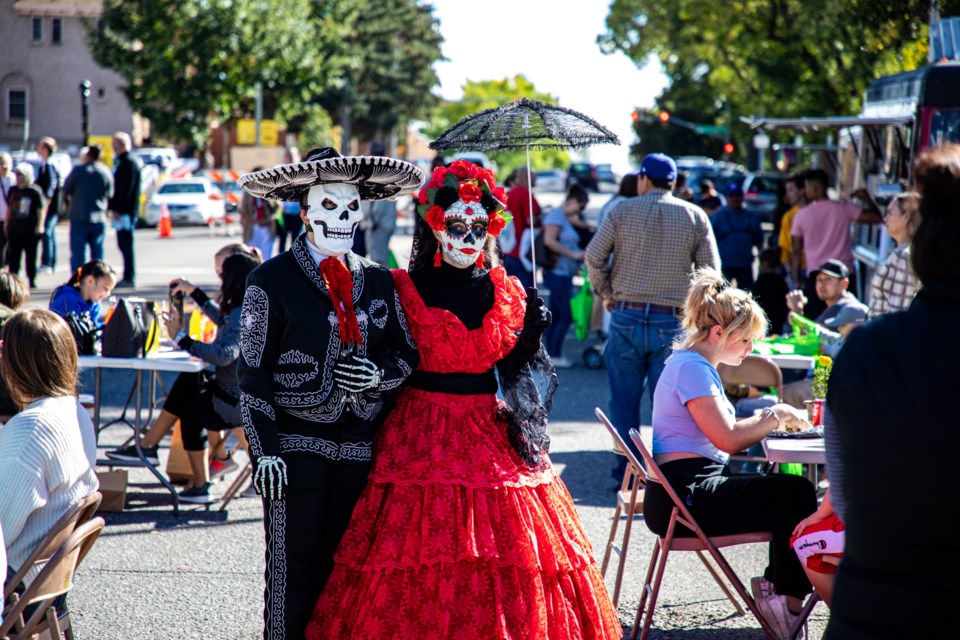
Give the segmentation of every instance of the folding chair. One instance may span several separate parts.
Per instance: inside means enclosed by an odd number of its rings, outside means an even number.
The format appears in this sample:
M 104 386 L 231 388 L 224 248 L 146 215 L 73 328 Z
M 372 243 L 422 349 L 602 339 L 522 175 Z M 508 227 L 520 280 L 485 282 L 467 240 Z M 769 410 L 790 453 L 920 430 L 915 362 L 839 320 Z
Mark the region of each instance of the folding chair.
M 8 581 L 4 594 L 5 602 L 13 595 L 14 589 L 20 585 L 29 571 L 37 564 L 42 564 L 48 561 L 75 530 L 80 526 L 91 520 L 100 504 L 103 495 L 98 492 L 94 492 L 69 509 L 53 526 L 18 570 L 16 574 Z
M 746 384 L 764 390 L 773 388 L 778 399 L 782 396 L 783 381 L 782 372 L 773 361 L 761 356 L 751 354 L 745 357 L 739 366 L 732 366 L 720 363 L 716 368 L 722 381 L 726 384 Z
M 659 483 L 670 497 L 674 504 L 666 534 L 658 537 L 653 550 L 631 635 L 631 640 L 648 637 L 668 555 L 672 551 L 695 551 L 729 599 L 734 603 L 739 616 L 745 614 L 720 577 L 701 552 L 707 551 L 759 623 L 765 634 L 772 640 L 777 640 L 777 635 L 757 607 L 755 601 L 719 550 L 720 548 L 753 543 L 768 543 L 772 541 L 772 532 L 752 532 L 721 536 L 707 536 L 701 529 L 677 493 L 664 478 L 636 429 L 630 429 L 630 436 L 646 465 L 648 483 Z M 683 526 L 694 533 L 694 537 L 676 536 L 676 526 Z M 606 420 L 602 413 L 597 411 L 602 420 Z
M 605 577 L 612 552 L 616 552 L 619 557 L 613 597 L 614 606 L 618 605 L 632 526 L 635 515 L 642 515 L 643 496 L 646 484 L 646 474 L 633 452 L 628 447 L 614 427 L 608 421 L 600 420 L 614 440 L 614 453 L 627 457 L 627 463 L 620 488 L 617 492 L 617 504 L 600 572 Z M 621 542 L 618 548 L 616 542 L 616 535 L 619 527 L 621 516 L 626 516 L 626 521 Z
M 4 619 L 0 627 L 0 638 L 5 638 L 12 633 L 11 640 L 26 640 L 42 633 L 60 640 L 66 632 L 67 640 L 74 640 L 68 618 L 63 628 L 53 603 L 56 598 L 66 593 L 72 588 L 74 573 L 99 536 L 105 523 L 103 518 L 97 517 L 76 528 L 46 563 L 41 571 L 20 596 L 14 595 L 9 610 L 4 613 Z M 24 621 L 25 608 L 35 604 L 37 608 L 30 618 Z

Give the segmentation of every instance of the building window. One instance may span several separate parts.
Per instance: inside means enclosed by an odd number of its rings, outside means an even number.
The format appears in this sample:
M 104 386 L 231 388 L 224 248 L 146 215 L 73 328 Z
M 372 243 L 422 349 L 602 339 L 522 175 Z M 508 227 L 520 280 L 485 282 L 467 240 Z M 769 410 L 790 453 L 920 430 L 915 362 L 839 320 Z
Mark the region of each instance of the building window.
M 42 42 L 43 35 L 42 32 L 42 18 L 38 17 L 32 17 L 32 40 L 34 43 L 38 43 Z
M 62 40 L 62 22 L 61 18 L 52 18 L 52 27 L 51 40 L 53 44 L 61 44 Z
M 26 119 L 27 111 L 27 92 L 23 89 L 9 89 L 7 95 L 7 120 L 14 120 L 21 121 Z

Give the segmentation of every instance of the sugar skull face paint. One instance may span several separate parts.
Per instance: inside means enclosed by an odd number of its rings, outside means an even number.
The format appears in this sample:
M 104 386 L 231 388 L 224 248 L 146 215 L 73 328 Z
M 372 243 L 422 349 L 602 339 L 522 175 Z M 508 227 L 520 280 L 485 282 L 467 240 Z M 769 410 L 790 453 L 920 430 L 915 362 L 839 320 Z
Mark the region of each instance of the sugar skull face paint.
M 340 183 L 316 185 L 310 188 L 307 199 L 307 209 L 300 215 L 313 231 L 313 242 L 325 255 L 338 256 L 348 253 L 352 249 L 354 235 L 362 218 L 359 193 L 354 185 Z
M 444 230 L 434 232 L 442 251 L 455 263 L 463 267 L 476 262 L 483 249 L 487 236 L 489 216 L 481 205 L 477 202 L 468 203 L 459 200 L 446 209 L 444 216 Z

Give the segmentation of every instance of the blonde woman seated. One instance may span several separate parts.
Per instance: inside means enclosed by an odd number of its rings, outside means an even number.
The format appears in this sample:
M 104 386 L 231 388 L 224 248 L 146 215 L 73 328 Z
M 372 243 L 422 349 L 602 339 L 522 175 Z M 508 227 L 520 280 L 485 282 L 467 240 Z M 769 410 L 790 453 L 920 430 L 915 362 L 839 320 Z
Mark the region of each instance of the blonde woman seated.
M 760 609 L 774 630 L 785 638 L 812 587 L 790 543 L 790 537 L 797 523 L 818 508 L 813 485 L 804 478 L 792 475 L 731 475 L 727 464 L 730 454 L 747 449 L 780 426 L 807 426 L 799 410 L 782 403 L 771 406 L 759 415 L 737 420 L 716 368 L 721 363 L 736 366 L 753 350 L 753 340 L 764 337 L 767 323 L 764 313 L 749 293 L 730 286 L 716 270 L 698 269 L 685 302 L 682 323 L 684 331 L 676 342 L 655 390 L 653 406 L 653 455 L 667 481 L 676 490 L 707 535 L 723 535 L 755 531 L 772 531 L 773 539 L 764 578 L 753 578 L 752 585 Z M 657 483 L 648 485 L 644 503 L 644 518 L 650 530 L 664 536 L 674 505 L 665 491 Z M 685 529 L 677 535 L 693 535 Z

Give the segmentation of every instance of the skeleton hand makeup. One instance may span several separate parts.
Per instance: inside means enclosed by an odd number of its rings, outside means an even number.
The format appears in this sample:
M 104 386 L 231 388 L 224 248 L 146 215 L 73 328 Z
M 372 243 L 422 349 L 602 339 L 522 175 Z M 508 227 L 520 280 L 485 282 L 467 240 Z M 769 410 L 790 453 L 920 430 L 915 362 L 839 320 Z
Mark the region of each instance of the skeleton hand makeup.
M 264 456 L 259 458 L 257 468 L 255 472 L 253 482 L 260 495 L 271 500 L 282 498 L 283 486 L 287 484 L 287 475 L 286 464 L 281 458 L 273 456 Z
M 313 231 L 313 242 L 324 255 L 341 256 L 349 252 L 352 248 L 354 235 L 362 218 L 359 193 L 355 185 L 339 183 L 315 185 L 309 189 L 306 210 L 300 215 Z
M 334 380 L 339 387 L 350 393 L 356 393 L 378 387 L 382 377 L 382 372 L 372 361 L 351 355 L 347 358 L 339 361 L 334 365 Z
M 462 200 L 458 200 L 445 210 L 444 215 L 445 230 L 433 232 L 442 250 L 456 265 L 467 266 L 476 262 L 479 254 L 482 253 L 487 236 L 489 216 L 479 202 L 467 203 Z

